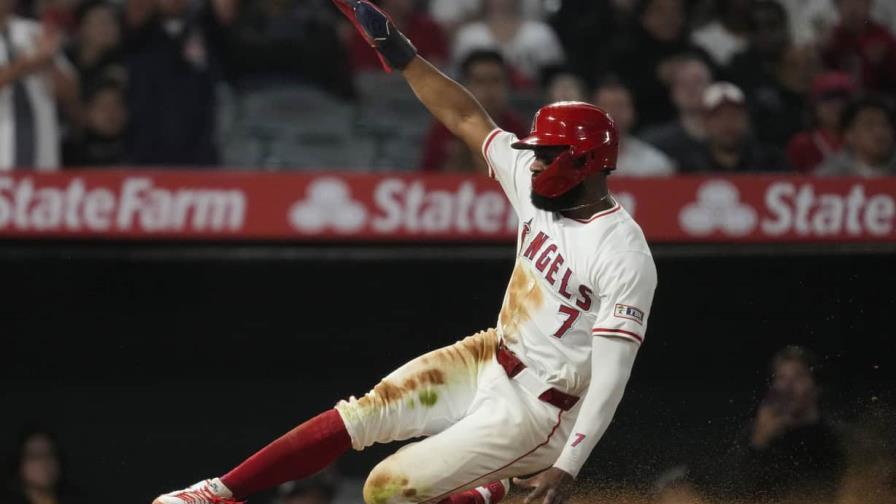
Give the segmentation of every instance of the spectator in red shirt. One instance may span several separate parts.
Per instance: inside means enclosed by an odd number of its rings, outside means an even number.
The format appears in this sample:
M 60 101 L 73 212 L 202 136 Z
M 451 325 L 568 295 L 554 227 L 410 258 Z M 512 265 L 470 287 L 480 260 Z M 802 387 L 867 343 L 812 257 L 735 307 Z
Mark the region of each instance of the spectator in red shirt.
M 830 72 L 818 76 L 813 83 L 811 93 L 813 120 L 813 128 L 796 134 L 790 141 L 786 151 L 791 164 L 797 171 L 805 173 L 812 172 L 830 156 L 839 152 L 842 144 L 840 124 L 844 107 L 856 91 L 856 86 L 847 74 L 840 72 Z
M 449 50 L 447 41 L 441 26 L 432 19 L 425 11 L 418 8 L 415 0 L 380 0 L 375 2 L 388 12 L 396 26 L 412 41 L 421 56 L 438 66 L 442 66 L 448 59 Z M 355 71 L 367 71 L 380 69 L 381 65 L 376 53 L 362 37 L 356 31 L 352 37 L 350 52 L 350 60 L 351 68 Z
M 839 24 L 834 28 L 829 41 L 823 49 L 822 53 L 826 64 L 851 74 L 855 82 L 865 89 L 896 95 L 896 38 L 887 28 L 871 19 L 871 0 L 838 0 L 837 4 L 841 19 Z
M 509 69 L 502 55 L 493 50 L 478 50 L 471 53 L 461 64 L 461 77 L 467 88 L 495 120 L 498 126 L 521 137 L 528 133 L 528 125 L 515 113 L 511 110 L 508 97 L 510 86 Z M 473 154 L 464 144 L 439 122 L 434 122 L 427 136 L 421 166 L 423 171 L 473 171 L 478 167 L 484 168 L 485 161 L 479 153 Z

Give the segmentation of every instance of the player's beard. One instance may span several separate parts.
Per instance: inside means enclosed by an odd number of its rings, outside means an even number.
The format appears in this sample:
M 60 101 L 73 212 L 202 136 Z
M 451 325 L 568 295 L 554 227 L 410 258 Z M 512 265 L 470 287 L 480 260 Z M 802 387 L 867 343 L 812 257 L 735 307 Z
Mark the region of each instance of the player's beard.
M 588 202 L 584 201 L 586 194 L 584 183 L 579 183 L 567 192 L 553 198 L 546 197 L 538 194 L 533 190 L 531 194 L 532 205 L 541 210 L 556 212 L 570 209 Z

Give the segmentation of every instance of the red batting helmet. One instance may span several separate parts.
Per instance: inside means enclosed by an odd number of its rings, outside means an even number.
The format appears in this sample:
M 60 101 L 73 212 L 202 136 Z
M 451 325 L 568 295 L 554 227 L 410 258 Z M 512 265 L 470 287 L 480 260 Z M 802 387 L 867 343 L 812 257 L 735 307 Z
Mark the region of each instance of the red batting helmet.
M 606 112 L 595 106 L 580 102 L 560 102 L 541 108 L 536 114 L 530 135 L 514 143 L 512 147 L 516 149 L 535 149 L 541 147 L 568 147 L 569 149 L 557 157 L 548 168 L 533 179 L 533 189 L 536 194 L 551 198 L 562 195 L 577 185 L 593 173 L 604 171 L 608 172 L 615 169 L 618 152 L 618 133 L 614 122 Z

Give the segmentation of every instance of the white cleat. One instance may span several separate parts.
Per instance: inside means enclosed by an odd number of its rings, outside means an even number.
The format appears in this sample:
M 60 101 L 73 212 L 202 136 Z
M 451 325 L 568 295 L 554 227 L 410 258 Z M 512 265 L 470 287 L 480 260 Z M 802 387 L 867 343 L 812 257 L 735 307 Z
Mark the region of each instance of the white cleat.
M 160 496 L 153 501 L 153 504 L 241 504 L 234 500 L 231 491 L 223 484 L 219 478 L 215 478 L 199 482 L 185 489 L 168 493 Z

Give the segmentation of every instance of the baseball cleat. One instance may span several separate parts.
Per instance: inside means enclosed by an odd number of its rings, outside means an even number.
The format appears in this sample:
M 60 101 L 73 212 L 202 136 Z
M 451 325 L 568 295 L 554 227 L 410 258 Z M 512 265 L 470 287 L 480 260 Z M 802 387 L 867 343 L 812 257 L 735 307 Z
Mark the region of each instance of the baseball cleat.
M 452 494 L 441 500 L 436 504 L 496 504 L 503 500 L 510 488 L 510 483 L 508 479 L 496 481 L 471 489 Z
M 474 490 L 480 494 L 483 500 L 484 504 L 496 504 L 502 500 L 507 494 L 510 487 L 509 479 L 503 479 L 503 480 L 492 482 L 483 486 L 478 487 Z
M 168 493 L 160 496 L 153 501 L 153 504 L 242 504 L 235 500 L 230 490 L 223 484 L 219 478 L 215 478 L 199 482 L 185 489 Z

